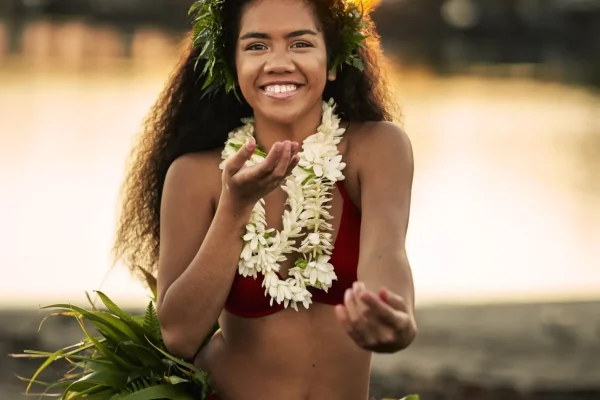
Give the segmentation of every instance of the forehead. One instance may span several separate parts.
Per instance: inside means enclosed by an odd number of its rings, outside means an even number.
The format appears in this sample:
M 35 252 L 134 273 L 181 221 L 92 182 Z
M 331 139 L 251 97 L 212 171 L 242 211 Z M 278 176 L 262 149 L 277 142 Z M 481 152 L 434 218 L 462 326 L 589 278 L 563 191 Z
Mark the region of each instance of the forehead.
M 255 0 L 247 5 L 242 14 L 240 25 L 240 34 L 242 35 L 246 32 L 254 32 L 279 33 L 284 34 L 295 30 L 306 29 L 318 30 L 317 19 L 312 7 L 307 0 Z

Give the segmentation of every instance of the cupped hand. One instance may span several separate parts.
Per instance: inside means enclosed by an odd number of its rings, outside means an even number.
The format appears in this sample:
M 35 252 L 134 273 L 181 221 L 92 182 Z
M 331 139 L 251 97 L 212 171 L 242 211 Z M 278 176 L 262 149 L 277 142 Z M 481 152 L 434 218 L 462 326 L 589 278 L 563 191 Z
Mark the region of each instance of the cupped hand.
M 365 288 L 363 282 L 355 282 L 352 288 L 345 290 L 344 303 L 336 306 L 336 315 L 344 328 L 357 345 L 366 350 L 381 353 L 391 353 L 407 348 L 416 336 L 416 323 L 409 313 L 407 305 L 402 297 L 382 287 L 377 295 Z
M 242 208 L 252 207 L 262 198 L 281 185 L 299 162 L 299 146 L 297 142 L 284 141 L 275 143 L 264 160 L 256 165 L 250 166 L 245 165 L 255 151 L 256 145 L 254 139 L 248 139 L 238 152 L 226 161 L 222 176 L 223 194 L 229 197 L 232 202 Z

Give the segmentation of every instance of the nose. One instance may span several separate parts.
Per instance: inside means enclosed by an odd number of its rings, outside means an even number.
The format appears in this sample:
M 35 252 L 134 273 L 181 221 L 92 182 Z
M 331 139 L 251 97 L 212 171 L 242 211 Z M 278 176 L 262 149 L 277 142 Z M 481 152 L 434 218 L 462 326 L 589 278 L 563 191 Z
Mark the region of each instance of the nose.
M 279 50 L 271 52 L 271 53 L 265 63 L 264 68 L 264 73 L 290 73 L 295 71 L 296 67 L 293 61 L 286 50 Z

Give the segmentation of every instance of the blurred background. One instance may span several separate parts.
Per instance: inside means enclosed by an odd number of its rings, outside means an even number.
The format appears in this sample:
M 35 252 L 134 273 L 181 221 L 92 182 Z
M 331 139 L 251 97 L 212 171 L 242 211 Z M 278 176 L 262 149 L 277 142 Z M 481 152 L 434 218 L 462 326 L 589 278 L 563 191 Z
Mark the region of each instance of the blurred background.
M 399 397 L 410 392 L 420 392 L 423 399 L 600 399 L 600 0 L 382 0 L 373 13 L 389 60 L 386 72 L 404 115 L 400 122 L 413 142 L 416 166 L 408 250 L 415 277 L 420 335 L 415 344 L 399 355 L 374 357 L 372 398 Z M 118 192 L 134 135 L 177 61 L 188 26 L 187 10 L 192 0 L 0 0 L 0 301 L 0 400 L 21 400 L 24 387 L 14 375 L 32 376 L 33 364 L 4 356 L 27 349 L 55 350 L 82 338 L 79 328 L 68 320 L 49 320 L 40 332 L 36 331 L 43 315 L 38 306 L 56 302 L 86 305 L 84 291 L 101 289 L 119 304 L 137 310 L 147 305 L 148 293 L 120 264 L 110 269 Z

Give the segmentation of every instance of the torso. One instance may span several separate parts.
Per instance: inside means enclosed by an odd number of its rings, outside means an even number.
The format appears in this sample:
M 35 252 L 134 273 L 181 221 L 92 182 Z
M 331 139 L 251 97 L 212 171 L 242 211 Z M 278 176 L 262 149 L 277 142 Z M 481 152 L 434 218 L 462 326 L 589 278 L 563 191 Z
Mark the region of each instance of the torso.
M 220 319 L 221 330 L 217 332 L 195 361 L 199 366 L 211 372 L 213 386 L 223 400 L 244 400 L 282 398 L 293 400 L 367 400 L 371 354 L 359 348 L 342 328 L 334 312 L 334 305 L 339 297 L 336 293 L 313 295 L 313 302 L 308 310 L 301 306 L 299 310 L 277 308 L 270 311 L 260 304 L 254 308 L 259 313 L 251 317 L 240 316 L 249 309 L 237 300 L 232 302 L 233 291 L 228 300 L 230 311 L 224 310 Z M 337 243 L 343 213 L 353 212 L 360 213 L 359 160 L 353 158 L 353 146 L 360 145 L 356 132 L 365 129 L 362 123 L 356 128 L 350 127 L 338 147 L 347 165 L 344 171 L 345 179 L 332 193 L 333 238 L 337 246 L 349 245 L 344 243 Z M 276 190 L 264 199 L 268 226 L 281 230 L 286 194 L 281 190 Z M 345 270 L 340 272 L 339 291 L 352 283 L 349 277 L 356 276 L 356 265 L 341 265 Z M 291 254 L 281 266 L 280 276 L 285 277 L 295 258 Z M 243 287 L 242 277 L 236 275 L 232 290 L 239 292 Z M 215 152 L 215 175 L 221 173 L 217 166 L 220 159 L 220 150 Z M 220 188 L 216 188 L 214 196 L 216 206 Z M 344 226 L 343 236 L 353 237 Z M 337 271 L 335 251 L 331 261 Z M 259 275 L 258 288 L 263 289 L 260 285 L 263 276 Z M 258 294 L 264 297 L 264 289 Z

